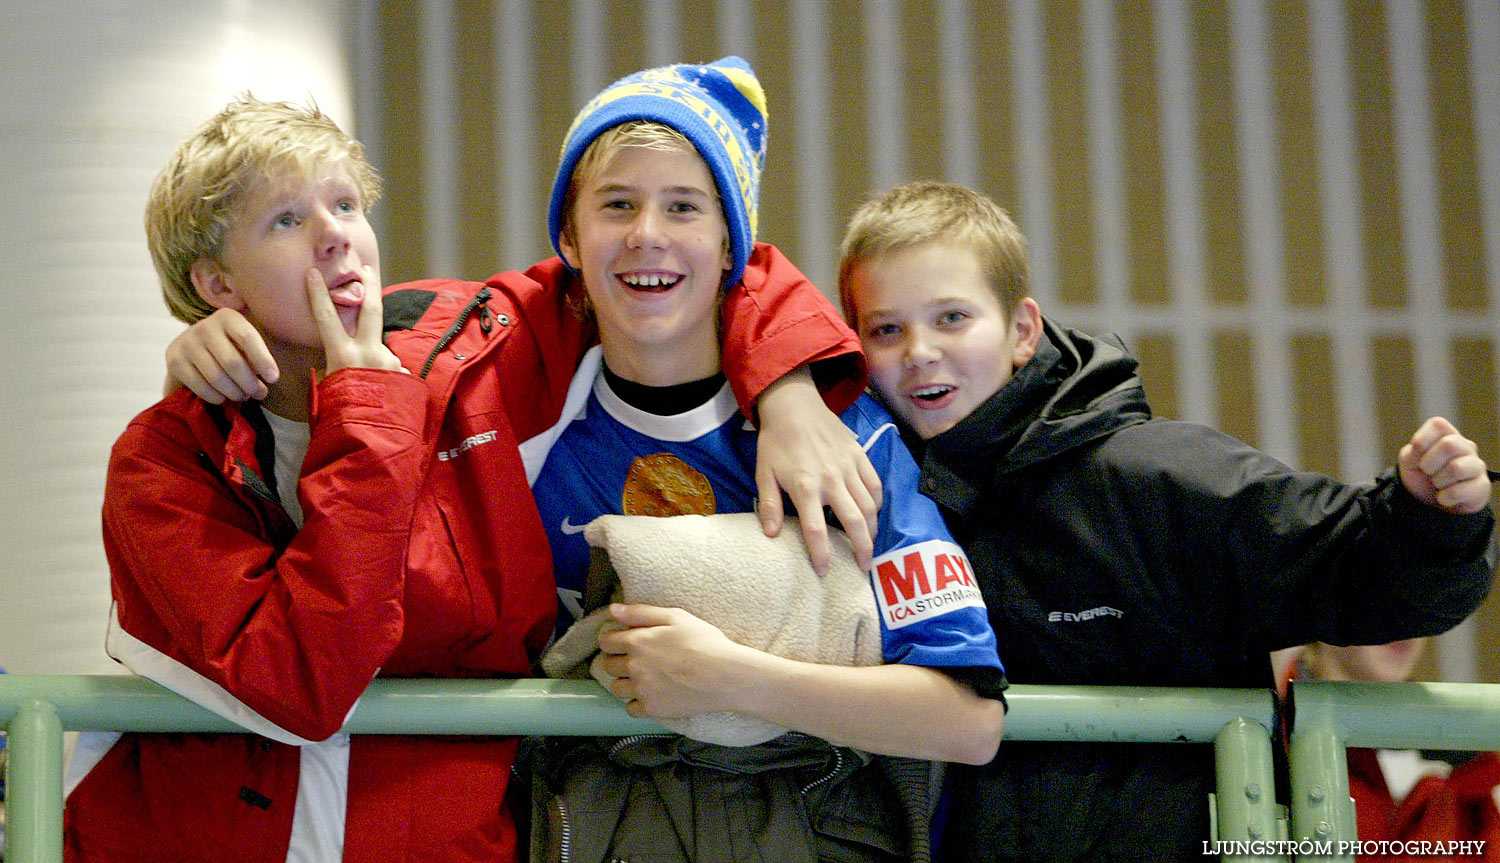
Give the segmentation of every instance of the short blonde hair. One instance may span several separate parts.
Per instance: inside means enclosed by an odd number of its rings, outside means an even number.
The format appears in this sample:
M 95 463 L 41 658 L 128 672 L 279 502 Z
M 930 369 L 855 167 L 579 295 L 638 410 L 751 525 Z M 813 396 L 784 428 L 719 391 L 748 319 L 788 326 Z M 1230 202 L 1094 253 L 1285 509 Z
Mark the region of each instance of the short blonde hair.
M 366 213 L 380 195 L 380 177 L 364 157 L 362 145 L 344 132 L 315 105 L 259 101 L 246 92 L 197 129 L 177 149 L 151 186 L 144 217 L 149 249 L 170 313 L 188 324 L 212 314 L 215 309 L 201 298 L 191 282 L 191 266 L 202 257 L 222 264 L 223 242 L 242 200 L 256 185 L 271 176 L 309 175 L 320 166 L 337 165 L 346 168 Z
M 574 242 L 572 219 L 574 208 L 583 185 L 604 169 L 616 155 L 628 148 L 640 148 L 666 152 L 686 152 L 702 157 L 691 141 L 676 129 L 656 121 L 636 120 L 614 126 L 598 135 L 588 146 L 579 158 L 566 187 L 562 212 L 562 231 Z M 723 209 L 719 191 L 716 184 L 713 190 L 716 202 Z
M 864 203 L 852 216 L 841 245 L 838 281 L 843 311 L 852 325 L 856 323 L 850 279 L 855 268 L 865 261 L 893 251 L 934 243 L 943 243 L 972 249 L 978 258 L 984 276 L 1009 321 L 1029 293 L 1029 271 L 1025 237 L 1004 209 L 985 195 L 962 185 L 931 181 L 913 181 L 879 194 Z

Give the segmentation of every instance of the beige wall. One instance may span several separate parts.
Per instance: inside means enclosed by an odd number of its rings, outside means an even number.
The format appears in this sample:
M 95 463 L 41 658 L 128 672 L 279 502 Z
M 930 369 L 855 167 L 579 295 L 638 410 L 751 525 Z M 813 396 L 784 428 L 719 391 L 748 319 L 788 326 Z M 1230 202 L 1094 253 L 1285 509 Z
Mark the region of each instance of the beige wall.
M 168 316 L 146 247 L 142 216 L 149 185 L 180 141 L 239 92 L 249 88 L 263 98 L 301 99 L 310 93 L 341 123 L 351 123 L 354 112 L 346 68 L 345 7 L 335 0 L 162 0 L 134 3 L 99 3 L 92 0 L 8 0 L 0 5 L 0 286 L 6 312 L 0 324 L 0 666 L 21 673 L 91 673 L 120 670 L 103 652 L 111 593 L 100 529 L 100 510 L 109 449 L 131 417 L 160 398 L 164 372 L 163 349 L 182 326 Z
M 1119 331 L 1143 358 L 1147 388 L 1158 413 L 1213 424 L 1297 465 L 1359 480 L 1374 475 L 1425 415 L 1444 414 L 1457 420 L 1493 464 L 1500 453 L 1500 8 L 1490 0 L 1059 2 L 788 0 L 496 0 L 384 0 L 359 12 L 364 57 L 356 83 L 361 130 L 390 183 L 380 221 L 388 278 L 485 274 L 545 257 L 544 206 L 560 138 L 581 101 L 614 78 L 647 65 L 739 54 L 752 61 L 767 90 L 771 109 L 770 155 L 761 202 L 761 230 L 831 292 L 840 224 L 866 191 L 914 177 L 944 177 L 982 188 L 1012 209 L 1032 242 L 1037 294 L 1046 313 L 1086 329 Z M 1492 600 L 1473 625 L 1442 642 L 1430 671 L 1455 679 L 1500 680 L 1500 600 Z

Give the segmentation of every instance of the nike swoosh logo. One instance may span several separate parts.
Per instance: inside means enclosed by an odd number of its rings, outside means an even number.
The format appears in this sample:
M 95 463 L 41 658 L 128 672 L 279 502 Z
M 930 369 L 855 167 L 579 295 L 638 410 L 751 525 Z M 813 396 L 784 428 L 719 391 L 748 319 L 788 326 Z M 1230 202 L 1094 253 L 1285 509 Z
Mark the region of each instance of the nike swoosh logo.
M 571 535 L 580 533 L 585 530 L 586 525 L 575 525 L 571 524 L 569 517 L 565 517 L 562 522 L 560 527 L 561 531 L 564 535 Z

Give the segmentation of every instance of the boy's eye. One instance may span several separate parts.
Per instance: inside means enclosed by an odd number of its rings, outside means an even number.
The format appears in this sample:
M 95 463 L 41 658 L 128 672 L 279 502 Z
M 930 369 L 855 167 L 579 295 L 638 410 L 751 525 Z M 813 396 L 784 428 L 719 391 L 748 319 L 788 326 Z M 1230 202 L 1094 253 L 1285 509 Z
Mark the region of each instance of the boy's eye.
M 878 339 L 891 337 L 899 334 L 901 328 L 897 325 L 888 323 L 875 325 L 868 327 L 866 331 L 868 337 Z
M 614 199 L 605 201 L 603 209 L 627 211 L 633 209 L 633 205 L 630 201 L 622 199 Z
M 950 326 L 958 325 L 964 322 L 970 316 L 963 311 L 953 310 L 943 312 L 939 315 L 937 321 L 939 325 Z
M 345 199 L 338 202 L 334 207 L 338 212 L 346 214 L 355 213 L 359 208 L 353 200 Z
M 698 211 L 698 206 L 690 202 L 683 201 L 674 203 L 669 206 L 669 212 L 676 213 L 690 213 Z
M 280 215 L 276 218 L 273 224 L 273 228 L 281 229 L 295 227 L 298 223 L 297 217 L 294 213 L 288 212 Z

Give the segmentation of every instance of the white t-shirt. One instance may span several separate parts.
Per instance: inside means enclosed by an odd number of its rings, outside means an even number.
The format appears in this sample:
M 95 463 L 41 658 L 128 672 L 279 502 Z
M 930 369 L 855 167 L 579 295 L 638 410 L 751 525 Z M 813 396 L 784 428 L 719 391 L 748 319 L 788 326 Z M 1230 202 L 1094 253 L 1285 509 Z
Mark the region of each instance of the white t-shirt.
M 283 508 L 300 530 L 303 523 L 303 514 L 297 494 L 298 481 L 302 464 L 310 443 L 310 424 L 284 418 L 266 410 L 262 412 L 272 430 L 275 447 L 274 475 L 279 498 Z

